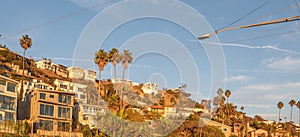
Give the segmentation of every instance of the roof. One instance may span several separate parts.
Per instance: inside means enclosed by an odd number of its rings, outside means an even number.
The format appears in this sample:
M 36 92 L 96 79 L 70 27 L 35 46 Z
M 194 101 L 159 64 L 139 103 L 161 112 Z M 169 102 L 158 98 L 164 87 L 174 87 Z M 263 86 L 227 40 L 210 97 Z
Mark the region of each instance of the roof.
M 36 92 L 34 91 L 39 92 L 46 92 L 57 93 L 61 93 L 66 94 L 75 95 L 75 93 L 74 92 L 60 91 L 56 90 L 52 90 L 38 89 L 34 89 L 33 92 Z
M 5 80 L 18 84 L 16 83 L 20 83 L 19 82 L 10 78 L 6 77 L 2 75 L 0 75 L 1 80 L 2 79 L 6 79 Z

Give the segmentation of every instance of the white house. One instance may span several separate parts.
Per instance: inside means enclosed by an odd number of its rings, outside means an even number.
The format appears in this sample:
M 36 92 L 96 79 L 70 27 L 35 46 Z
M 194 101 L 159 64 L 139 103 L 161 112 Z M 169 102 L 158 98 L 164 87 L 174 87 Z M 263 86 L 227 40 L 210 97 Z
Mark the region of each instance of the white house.
M 146 83 L 144 83 L 142 89 L 145 94 L 157 94 L 158 90 L 158 85 L 156 83 L 152 83 L 148 82 Z
M 41 60 L 35 62 L 36 67 L 40 69 L 47 70 L 54 72 L 55 72 L 55 64 L 50 60 L 45 59 Z
M 84 74 L 85 74 L 83 69 L 75 67 L 70 67 L 66 70 L 68 70 L 69 78 L 74 78 L 79 79 L 84 78 Z
M 23 97 L 25 97 L 25 94 L 31 90 L 36 89 L 50 90 L 54 90 L 54 87 L 52 85 L 45 83 L 41 80 L 37 79 L 33 79 L 29 81 L 23 81 L 23 88 L 24 92 L 23 93 Z M 20 91 L 21 86 L 18 86 L 18 91 Z
M 96 72 L 92 70 L 84 70 L 84 79 L 86 80 L 95 81 L 96 77 Z
M 87 85 L 76 83 L 71 82 L 57 79 L 54 82 L 55 86 L 56 86 L 55 90 L 70 92 L 74 92 L 75 94 L 75 99 L 80 103 L 87 103 L 87 99 L 86 90 Z

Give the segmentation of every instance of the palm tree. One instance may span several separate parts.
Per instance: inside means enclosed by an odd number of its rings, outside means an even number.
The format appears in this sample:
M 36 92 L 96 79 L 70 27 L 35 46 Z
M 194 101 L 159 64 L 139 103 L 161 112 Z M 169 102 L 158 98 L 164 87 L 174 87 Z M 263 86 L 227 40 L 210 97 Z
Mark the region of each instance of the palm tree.
M 124 80 L 125 72 L 125 71 L 128 67 L 129 64 L 132 63 L 133 57 L 132 58 L 132 53 L 129 52 L 129 50 L 124 50 L 122 55 L 122 59 L 123 69 L 122 80 Z
M 243 114 L 244 112 L 245 107 L 243 106 L 241 108 Z
M 99 50 L 99 51 L 95 53 L 94 61 L 96 65 L 97 63 L 99 70 L 99 84 L 98 88 L 100 92 L 100 86 L 101 74 L 104 68 L 108 61 L 108 56 L 107 52 L 106 52 L 102 49 Z
M 227 99 L 227 103 L 228 103 L 230 95 L 231 95 L 231 91 L 227 89 L 225 92 L 225 95 Z
M 109 62 L 111 62 L 114 68 L 114 79 L 116 83 L 116 65 L 121 61 L 121 57 L 119 53 L 118 54 L 118 49 L 114 48 L 113 48 L 109 51 L 108 58 Z
M 18 99 L 22 100 L 23 98 L 23 91 L 24 93 L 23 88 L 24 73 L 25 67 L 25 54 L 27 49 L 30 48 L 31 48 L 32 42 L 31 38 L 27 35 L 23 35 L 19 40 L 20 40 L 20 44 L 23 49 L 24 49 L 23 53 L 22 70 L 23 68 L 22 75 L 21 83 L 20 92 L 20 98 Z
M 289 104 L 291 107 L 290 121 L 292 121 L 292 117 L 293 119 L 292 114 L 293 110 L 293 106 L 296 105 L 296 101 L 292 99 L 293 100 L 290 100 Z
M 277 106 L 279 110 L 279 123 L 281 121 L 280 114 L 281 110 L 284 106 L 283 102 L 279 101 L 281 102 L 278 102 Z

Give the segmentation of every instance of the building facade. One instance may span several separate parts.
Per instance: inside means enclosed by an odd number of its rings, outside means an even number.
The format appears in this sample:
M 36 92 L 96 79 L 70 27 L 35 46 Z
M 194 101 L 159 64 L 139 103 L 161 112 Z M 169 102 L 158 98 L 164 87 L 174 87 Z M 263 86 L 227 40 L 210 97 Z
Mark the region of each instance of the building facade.
M 14 80 L 4 76 L 0 75 L 0 122 L 4 120 L 7 121 L 16 121 L 16 117 L 17 101 L 17 90 L 16 85 L 17 87 L 18 82 Z
M 89 80 L 94 82 L 96 78 L 96 72 L 92 70 L 84 70 L 84 78 L 85 80 Z
M 75 67 L 70 67 L 69 66 L 68 71 L 69 78 L 81 79 L 84 78 L 84 74 L 85 74 L 83 69 Z
M 158 90 L 158 84 L 154 83 L 146 82 L 148 83 L 144 83 L 142 89 L 145 94 L 157 94 Z
M 75 94 L 71 92 L 59 91 L 44 90 L 38 89 L 36 89 L 30 92 L 30 119 L 31 119 L 33 123 L 32 128 L 33 126 L 33 131 L 35 134 L 39 130 L 51 131 L 55 133 L 60 131 L 67 132 L 72 131 L 72 118 L 74 99 Z

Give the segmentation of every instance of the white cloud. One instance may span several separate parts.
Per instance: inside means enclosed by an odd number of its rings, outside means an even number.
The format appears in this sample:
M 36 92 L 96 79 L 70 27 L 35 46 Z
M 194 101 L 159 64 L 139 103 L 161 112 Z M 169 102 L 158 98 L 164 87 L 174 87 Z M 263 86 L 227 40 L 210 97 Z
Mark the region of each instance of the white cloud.
M 233 76 L 226 79 L 227 82 L 240 81 L 247 81 L 252 79 L 255 77 L 252 77 L 244 75 L 239 75 L 237 76 Z
M 236 90 L 237 91 L 233 94 L 232 99 L 237 101 L 238 104 L 238 102 L 242 102 L 246 104 L 265 104 L 268 102 L 276 102 L 279 100 L 284 100 L 294 98 L 300 98 L 300 94 L 297 92 L 300 87 L 300 81 L 298 82 L 279 83 L 275 84 L 274 83 L 260 84 L 254 84 L 242 87 Z
M 300 58 L 298 58 L 288 57 L 290 56 L 286 57 L 285 58 L 274 61 L 266 65 L 271 69 L 275 70 L 288 71 L 299 71 L 300 69 Z

